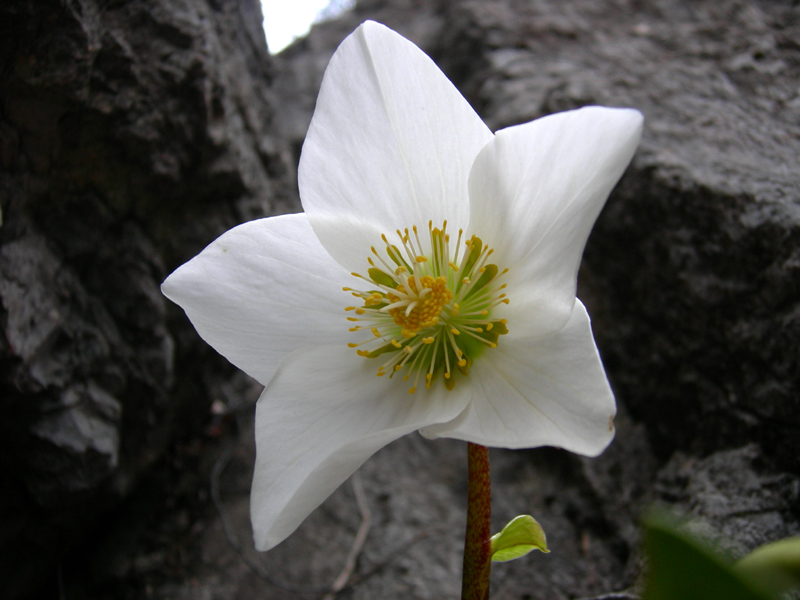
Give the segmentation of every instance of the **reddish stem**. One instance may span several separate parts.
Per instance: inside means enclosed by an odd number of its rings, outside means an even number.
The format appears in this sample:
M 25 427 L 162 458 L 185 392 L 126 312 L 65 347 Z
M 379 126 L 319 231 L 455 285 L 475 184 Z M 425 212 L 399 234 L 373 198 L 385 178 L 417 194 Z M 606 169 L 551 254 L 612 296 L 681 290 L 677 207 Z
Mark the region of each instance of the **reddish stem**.
M 488 600 L 491 563 L 490 544 L 491 491 L 488 449 L 484 446 L 468 443 L 468 506 L 462 578 L 462 600 Z

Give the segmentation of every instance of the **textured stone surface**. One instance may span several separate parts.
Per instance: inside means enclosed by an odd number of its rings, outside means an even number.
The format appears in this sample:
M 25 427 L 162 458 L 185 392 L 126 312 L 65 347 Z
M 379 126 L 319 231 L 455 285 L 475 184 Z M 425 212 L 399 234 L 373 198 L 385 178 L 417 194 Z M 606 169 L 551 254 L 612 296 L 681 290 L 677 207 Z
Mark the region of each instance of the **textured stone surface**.
M 642 147 L 600 218 L 586 250 L 578 291 L 592 313 L 597 339 L 620 403 L 616 440 L 600 458 L 591 460 L 548 449 L 519 452 L 493 451 L 495 527 L 526 511 L 542 521 L 553 552 L 494 567 L 494 600 L 594 597 L 635 586 L 640 570 L 638 516 L 653 502 L 665 503 L 699 520 L 693 526 L 739 555 L 762 543 L 800 532 L 800 173 L 800 10 L 795 3 L 763 0 L 600 0 L 366 0 L 337 21 L 324 24 L 271 61 L 258 41 L 253 15 L 234 2 L 186 3 L 152 0 L 65 9 L 55 2 L 9 3 L 0 9 L 17 42 L 0 44 L 7 67 L 2 73 L 0 281 L 5 338 L 1 340 L 4 464 L 12 492 L 0 498 L 10 518 L 1 538 L 52 542 L 61 517 L 80 530 L 78 503 L 97 511 L 129 489 L 135 491 L 108 516 L 113 524 L 61 565 L 61 590 L 69 598 L 320 598 L 339 572 L 360 520 L 352 486 L 346 484 L 286 542 L 265 555 L 252 551 L 247 506 L 253 455 L 250 412 L 259 390 L 244 378 L 219 379 L 219 368 L 176 311 L 168 313 L 155 287 L 161 276 L 235 221 L 295 208 L 294 169 L 324 68 L 338 42 L 366 17 L 381 21 L 413 40 L 434 58 L 494 129 L 589 103 L 637 107 L 647 118 Z M 465 490 L 465 452 L 462 444 L 409 437 L 382 450 L 361 471 L 372 527 L 344 599 L 457 597 Z M 168 445 L 175 419 L 187 417 L 188 436 Z M 227 520 L 218 518 L 208 482 L 220 497 Z M 225 400 L 213 417 L 206 412 L 210 397 Z
M 140 477 L 159 458 L 173 438 L 205 420 L 211 395 L 203 381 L 224 365 L 212 361 L 199 373 L 194 363 L 212 356 L 174 309 L 168 309 L 158 287 L 165 274 L 231 225 L 261 214 L 289 210 L 290 167 L 280 141 L 271 134 L 270 61 L 259 25 L 259 5 L 255 2 L 192 3 L 179 1 L 75 2 L 13 0 L 0 5 L 0 207 L 3 211 L 0 232 L 0 319 L 4 334 L 0 339 L 0 458 L 3 468 L 0 477 L 0 561 L 5 597 L 13 598 L 53 577 L 59 557 L 86 538 L 100 515 L 130 493 Z M 177 317 L 172 334 L 167 331 L 167 314 Z

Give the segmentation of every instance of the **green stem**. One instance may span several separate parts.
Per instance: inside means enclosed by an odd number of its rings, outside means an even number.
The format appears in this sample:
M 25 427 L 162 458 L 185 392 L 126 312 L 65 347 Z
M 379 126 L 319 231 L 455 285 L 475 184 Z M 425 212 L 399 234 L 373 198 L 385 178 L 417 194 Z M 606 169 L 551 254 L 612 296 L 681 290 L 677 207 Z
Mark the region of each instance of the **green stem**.
M 488 600 L 491 563 L 490 544 L 491 491 L 488 449 L 484 446 L 468 443 L 468 506 L 463 565 L 462 588 L 462 600 Z

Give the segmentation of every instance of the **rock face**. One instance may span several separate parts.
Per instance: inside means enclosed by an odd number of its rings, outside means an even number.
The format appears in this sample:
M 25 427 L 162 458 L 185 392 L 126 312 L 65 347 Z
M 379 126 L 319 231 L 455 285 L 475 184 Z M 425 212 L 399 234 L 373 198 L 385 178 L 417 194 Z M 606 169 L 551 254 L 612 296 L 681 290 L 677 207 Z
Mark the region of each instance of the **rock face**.
M 271 59 L 260 41 L 254 2 L 156 0 L 62 6 L 53 2 L 8 2 L 0 8 L 1 69 L 0 292 L 5 339 L 0 340 L 3 482 L 2 565 L 13 565 L 17 596 L 30 589 L 38 573 L 53 573 L 59 556 L 92 528 L 99 508 L 116 506 L 166 450 L 181 432 L 196 441 L 211 397 L 224 387 L 225 372 L 176 311 L 169 312 L 156 287 L 166 273 L 236 221 L 297 209 L 293 172 L 324 68 L 337 43 L 365 18 L 381 21 L 413 40 L 436 60 L 494 130 L 589 103 L 639 108 L 647 127 L 640 151 L 601 216 L 586 249 L 579 292 L 592 314 L 597 340 L 620 404 L 617 439 L 600 459 L 582 459 L 554 450 L 493 453 L 496 529 L 516 514 L 530 512 L 544 524 L 553 553 L 495 567 L 493 598 L 570 598 L 614 592 L 636 584 L 639 568 L 637 516 L 656 500 L 699 518 L 738 555 L 766 541 L 800 533 L 800 173 L 800 8 L 792 2 L 635 0 L 367 0 Z M 360 518 L 351 489 L 345 485 L 286 543 L 262 556 L 250 552 L 246 505 L 253 449 L 245 416 L 212 472 L 215 455 L 196 461 L 198 474 L 211 476 L 229 521 L 170 507 L 143 541 L 122 545 L 130 503 L 109 513 L 117 525 L 84 555 L 127 554 L 126 567 L 107 567 L 100 583 L 77 586 L 91 598 L 304 598 L 321 593 L 337 575 Z M 463 448 L 456 442 L 429 443 L 412 437 L 380 451 L 361 475 L 373 525 L 351 585 L 341 596 L 349 598 L 436 598 L 457 596 L 465 479 Z M 175 487 L 197 489 L 199 478 Z M 236 538 L 246 561 L 229 544 Z
M 260 29 L 259 3 L 221 0 L 206 4 L 177 1 L 77 2 L 11 0 L 0 5 L 0 205 L 3 211 L 0 232 L 0 319 L 4 334 L 0 339 L 0 454 L 3 468 L 0 477 L 0 561 L 5 597 L 15 598 L 53 575 L 57 558 L 86 536 L 102 513 L 126 495 L 187 424 L 203 423 L 211 397 L 202 373 L 185 365 L 210 355 L 181 318 L 168 334 L 167 316 L 175 316 L 157 288 L 167 272 L 233 224 L 263 214 L 289 210 L 292 179 L 282 144 L 273 134 L 269 90 L 271 62 Z

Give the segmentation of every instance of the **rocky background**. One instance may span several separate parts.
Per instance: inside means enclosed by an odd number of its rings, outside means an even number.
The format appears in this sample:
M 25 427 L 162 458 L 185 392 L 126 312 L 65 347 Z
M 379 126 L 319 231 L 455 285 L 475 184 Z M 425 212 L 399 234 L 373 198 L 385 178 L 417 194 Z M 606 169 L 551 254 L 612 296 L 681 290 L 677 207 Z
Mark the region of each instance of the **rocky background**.
M 324 67 L 339 41 L 366 18 L 381 21 L 413 40 L 435 59 L 493 129 L 586 104 L 638 107 L 646 116 L 646 130 L 640 151 L 602 214 L 586 250 L 579 292 L 593 314 L 596 337 L 620 404 L 617 439 L 601 458 L 588 460 L 550 449 L 492 453 L 496 529 L 516 514 L 532 512 L 545 527 L 552 553 L 494 567 L 493 599 L 634 598 L 640 569 L 638 517 L 654 501 L 682 510 L 736 555 L 765 542 L 800 533 L 800 29 L 800 6 L 788 0 L 366 0 L 273 58 L 260 31 L 261 12 L 255 0 L 7 0 L 0 5 L 0 361 L 0 567 L 4 597 L 14 600 L 327 598 L 360 529 L 369 533 L 337 598 L 457 598 L 466 483 L 464 445 L 410 436 L 380 451 L 285 543 L 265 555 L 251 548 L 247 505 L 253 453 L 251 415 L 260 389 L 200 342 L 181 312 L 161 297 L 157 287 L 167 274 L 236 222 L 299 209 L 295 180 L 296 161 Z

